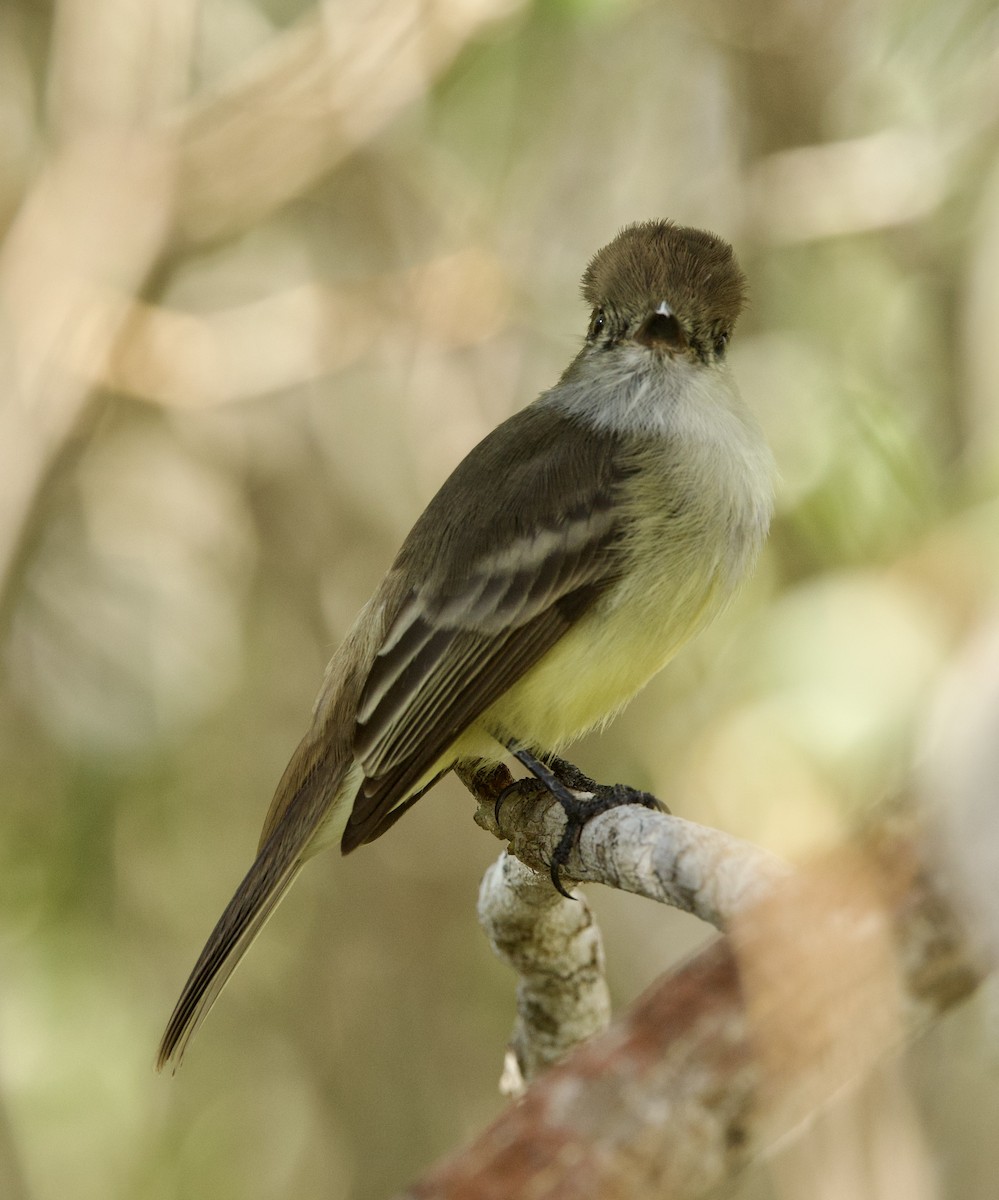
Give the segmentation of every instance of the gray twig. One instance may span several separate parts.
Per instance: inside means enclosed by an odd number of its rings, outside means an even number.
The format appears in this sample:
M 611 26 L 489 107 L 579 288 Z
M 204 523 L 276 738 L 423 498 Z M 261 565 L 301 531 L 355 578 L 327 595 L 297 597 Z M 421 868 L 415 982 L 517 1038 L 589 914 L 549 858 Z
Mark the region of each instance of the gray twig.
M 504 804 L 497 824 L 496 800 L 512 780 L 505 766 L 476 771 L 460 768 L 459 775 L 480 802 L 476 822 L 509 843 L 509 849 L 487 873 L 479 894 L 479 919 L 496 955 L 518 972 L 517 1019 L 500 1088 L 511 1095 L 608 1023 L 610 1011 L 600 936 L 591 911 L 577 892 L 574 903 L 559 895 L 551 885 L 548 866 L 566 827 L 561 806 L 542 785 L 519 787 L 517 797 Z M 603 883 L 690 912 L 720 929 L 789 873 L 787 867 L 767 852 L 723 833 L 635 803 L 620 805 L 599 814 L 586 824 L 561 873 L 569 880 Z M 581 798 L 591 794 L 574 788 Z

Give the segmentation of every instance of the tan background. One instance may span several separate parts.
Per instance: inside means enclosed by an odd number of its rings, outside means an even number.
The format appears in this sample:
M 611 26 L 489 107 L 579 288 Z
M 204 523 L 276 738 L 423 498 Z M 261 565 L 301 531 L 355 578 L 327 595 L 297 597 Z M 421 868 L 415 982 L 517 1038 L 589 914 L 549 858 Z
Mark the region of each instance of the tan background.
M 731 238 L 751 279 L 752 301 L 731 349 L 734 369 L 773 442 L 783 476 L 775 532 L 756 578 L 734 607 L 577 760 L 597 776 L 653 789 L 678 810 L 798 857 L 829 844 L 864 805 L 894 788 L 926 750 L 925 722 L 952 662 L 993 610 L 999 554 L 996 459 L 999 419 L 999 12 L 980 0 L 702 0 L 672 4 L 595 0 L 333 0 L 318 7 L 286 0 L 6 0 L 0 10 L 0 762 L 0 1192 L 11 1199 L 384 1197 L 500 1111 L 496 1081 L 512 1011 L 512 980 L 491 958 L 473 918 L 478 879 L 499 848 L 471 823 L 471 800 L 449 781 L 372 848 L 313 862 L 246 962 L 174 1079 L 151 1073 L 160 1029 L 203 939 L 250 860 L 270 794 L 303 727 L 327 657 L 446 471 L 495 423 L 557 378 L 586 329 L 576 282 L 590 254 L 630 220 L 669 215 Z M 950 1019 L 911 1056 L 897 1147 L 907 1191 L 877 1190 L 862 1162 L 833 1195 L 994 1196 L 996 1087 L 979 1003 Z M 619 1004 L 705 935 L 693 922 L 626 897 L 595 893 Z M 776 1184 L 759 1175 L 745 1194 L 817 1195 L 788 1169 Z

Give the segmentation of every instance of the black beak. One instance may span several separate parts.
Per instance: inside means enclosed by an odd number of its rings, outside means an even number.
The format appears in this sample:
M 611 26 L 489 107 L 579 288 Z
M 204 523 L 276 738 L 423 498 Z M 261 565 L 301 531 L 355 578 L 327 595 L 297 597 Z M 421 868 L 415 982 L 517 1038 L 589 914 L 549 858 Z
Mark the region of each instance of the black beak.
M 651 349 L 658 348 L 674 352 L 684 351 L 689 345 L 687 337 L 680 323 L 668 305 L 664 301 L 643 322 L 634 335 L 635 340 Z

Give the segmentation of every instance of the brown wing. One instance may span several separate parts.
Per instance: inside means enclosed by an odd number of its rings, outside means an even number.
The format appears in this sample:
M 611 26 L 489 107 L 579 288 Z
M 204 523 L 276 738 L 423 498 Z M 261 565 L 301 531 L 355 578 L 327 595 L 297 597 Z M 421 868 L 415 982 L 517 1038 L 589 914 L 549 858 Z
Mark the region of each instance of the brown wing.
M 526 457 L 536 477 L 518 459 L 515 495 L 507 496 L 511 483 L 498 478 L 491 509 L 477 511 L 438 537 L 436 565 L 426 581 L 408 594 L 388 628 L 360 697 L 354 751 L 366 774 L 342 840 L 344 853 L 377 836 L 393 823 L 396 809 L 466 728 L 552 647 L 615 579 L 619 567 L 617 493 L 623 474 L 615 461 L 611 439 L 594 439 L 594 445 L 579 445 L 589 434 L 570 427 L 560 430 L 556 446 L 530 445 Z M 550 471 L 576 466 L 569 495 Z M 531 494 L 533 518 L 527 526 L 517 508 L 525 494 Z M 560 455 L 580 456 L 582 463 L 565 464 Z M 411 552 L 407 542 L 400 555 L 401 566 Z M 447 499 L 445 487 L 433 503 Z M 538 520 L 538 497 L 544 502 Z

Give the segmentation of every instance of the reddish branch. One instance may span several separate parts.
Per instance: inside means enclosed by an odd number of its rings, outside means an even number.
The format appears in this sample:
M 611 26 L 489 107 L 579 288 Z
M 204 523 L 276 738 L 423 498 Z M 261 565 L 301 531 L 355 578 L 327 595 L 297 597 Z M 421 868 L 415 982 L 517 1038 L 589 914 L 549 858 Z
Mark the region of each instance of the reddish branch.
M 888 1053 L 974 989 L 982 976 L 963 926 L 950 906 L 917 814 L 887 814 L 851 845 L 791 877 L 735 919 L 729 934 L 656 984 L 604 1033 L 552 1068 L 470 1146 L 431 1171 L 405 1194 L 412 1200 L 567 1200 L 695 1197 L 737 1173 L 748 1161 L 850 1084 L 863 1079 Z

